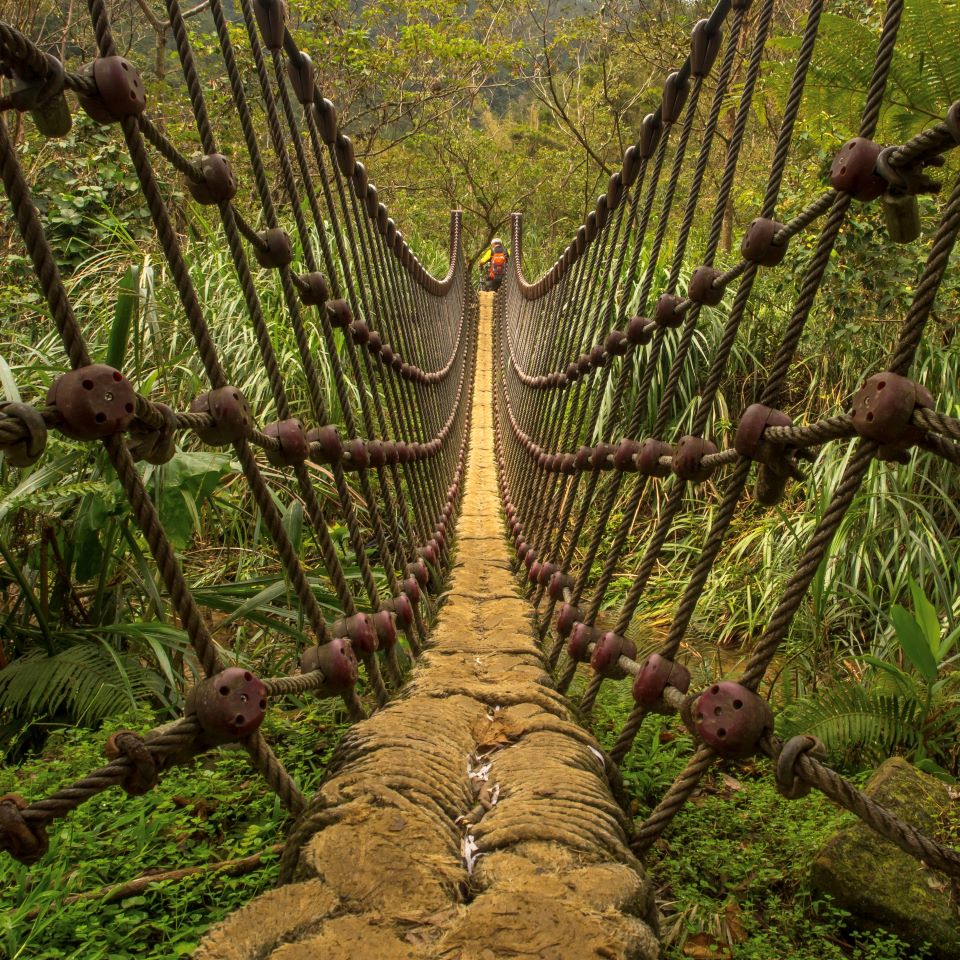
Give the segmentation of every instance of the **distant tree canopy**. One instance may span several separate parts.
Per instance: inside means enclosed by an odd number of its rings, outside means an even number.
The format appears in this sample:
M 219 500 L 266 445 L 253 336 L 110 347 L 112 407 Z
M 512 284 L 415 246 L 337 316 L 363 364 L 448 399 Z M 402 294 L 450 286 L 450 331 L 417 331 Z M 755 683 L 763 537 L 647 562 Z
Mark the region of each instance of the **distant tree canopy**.
M 467 253 L 475 259 L 494 234 L 505 232 L 511 211 L 521 209 L 545 266 L 592 205 L 638 129 L 643 116 L 658 106 L 665 74 L 683 62 L 692 25 L 711 10 L 710 0 L 610 0 L 597 4 L 583 0 L 471 0 L 293 0 L 289 11 L 295 36 L 314 61 L 321 90 L 335 103 L 384 200 L 404 217 L 403 230 L 440 259 L 448 208 L 459 205 L 465 210 Z M 786 191 L 811 188 L 837 144 L 856 130 L 884 5 L 867 0 L 841 0 L 825 15 L 799 128 L 798 149 L 802 152 Z M 943 112 L 960 94 L 960 8 L 955 0 L 912 0 L 907 4 L 881 126 L 882 137 L 900 141 Z M 112 0 L 118 35 L 146 74 L 152 102 L 151 113 L 181 147 L 197 143 L 163 4 L 156 0 Z M 785 0 L 777 6 L 771 47 L 776 54 L 765 70 L 740 169 L 743 183 L 762 183 L 750 170 L 766 167 L 806 13 L 802 0 Z M 0 15 L 42 41 L 74 67 L 95 55 L 85 7 L 79 0 L 0 0 Z M 217 42 L 206 0 L 184 3 L 197 54 L 215 59 Z M 114 185 L 97 183 L 86 203 L 124 204 L 122 162 Z M 741 48 L 718 144 L 731 127 L 748 49 Z M 224 150 L 241 140 L 235 117 L 227 108 L 215 113 Z M 752 212 L 755 198 L 743 194 L 733 198 L 724 239 Z M 230 95 L 225 78 L 208 85 L 209 102 L 226 106 Z M 235 31 L 245 30 L 237 0 L 224 4 Z M 94 171 L 81 171 L 76 187 L 82 188 Z M 188 228 L 191 215 L 181 211 L 181 222 Z M 36 169 L 45 170 L 41 150 Z M 20 136 L 33 136 L 26 123 Z M 758 16 L 759 1 L 747 14 Z

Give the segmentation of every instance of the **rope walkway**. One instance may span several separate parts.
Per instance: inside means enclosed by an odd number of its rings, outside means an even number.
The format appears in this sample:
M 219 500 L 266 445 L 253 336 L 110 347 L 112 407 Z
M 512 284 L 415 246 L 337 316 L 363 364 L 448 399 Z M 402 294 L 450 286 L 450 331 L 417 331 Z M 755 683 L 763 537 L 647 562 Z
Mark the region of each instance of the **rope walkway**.
M 225 156 L 180 0 L 165 0 L 200 152 L 178 146 L 165 133 L 162 104 L 148 103 L 136 63 L 119 55 L 105 0 L 87 0 L 97 59 L 70 69 L 0 21 L 0 64 L 15 86 L 0 102 L 0 180 L 69 365 L 41 399 L 0 404 L 0 448 L 8 465 L 27 471 L 42 458 L 51 431 L 105 452 L 200 673 L 181 719 L 155 731 L 114 733 L 103 766 L 46 798 L 0 797 L 0 849 L 40 870 L 54 822 L 112 786 L 135 796 L 152 789 L 166 770 L 226 743 L 238 742 L 295 819 L 283 857 L 283 885 L 214 929 L 199 952 L 203 958 L 294 956 L 282 945 L 299 941 L 302 955 L 455 958 L 494 955 L 656 957 L 656 910 L 639 862 L 716 761 L 769 755 L 781 793 L 798 799 L 815 787 L 929 867 L 960 878 L 960 853 L 904 823 L 826 766 L 815 737 L 777 738 L 772 707 L 757 693 L 868 470 L 892 470 L 916 455 L 960 465 L 960 423 L 937 398 L 946 385 L 912 380 L 914 362 L 960 231 L 960 185 L 932 177 L 960 142 L 960 103 L 906 144 L 875 142 L 904 2 L 887 0 L 858 134 L 840 145 L 827 184 L 786 220 L 777 215 L 825 4 L 810 0 L 804 30 L 780 118 L 761 199 L 736 255 L 723 250 L 722 235 L 776 14 L 774 0 L 724 0 L 694 28 L 687 60 L 665 79 L 661 103 L 554 265 L 535 281 L 525 277 L 522 216 L 512 217 L 512 257 L 500 292 L 477 299 L 467 280 L 459 210 L 451 214 L 448 271 L 432 276 L 404 239 L 287 26 L 280 0 L 237 0 L 235 23 L 222 0 L 209 0 L 218 53 L 242 140 Z M 127 149 L 206 386 L 183 411 L 92 358 L 84 306 L 70 301 L 42 213 L 3 114 L 28 111 L 44 137 L 69 131 L 74 102 Z M 216 642 L 139 465 L 170 463 L 182 444 L 231 450 L 268 539 L 275 572 L 286 581 L 312 642 L 294 653 L 295 674 L 259 679 Z M 842 232 L 874 201 L 884 204 L 891 243 L 911 244 L 918 265 L 911 300 L 883 368 L 870 373 L 848 405 L 806 424 L 783 412 L 796 356 Z M 753 644 L 741 676 L 694 689 L 680 652 L 737 515 L 781 502 L 820 446 L 847 443 L 852 452 L 764 628 Z M 216 335 L 156 173 L 162 164 L 177 172 L 193 200 L 214 212 L 270 394 L 262 409 L 251 409 Z M 776 270 L 795 239 L 811 251 L 764 375 L 756 377 L 730 446 L 718 449 L 716 410 L 764 271 Z M 294 781 L 259 729 L 272 701 L 287 696 L 338 698 L 353 724 L 314 797 Z M 621 807 L 618 772 L 649 713 L 677 714 L 697 742 L 687 767 L 643 823 L 635 825 Z M 676 522 L 693 499 L 709 522 L 659 652 L 641 660 L 629 635 L 643 597 L 656 591 Z M 608 757 L 585 728 L 604 684 L 630 682 L 634 705 Z M 311 535 L 298 547 L 278 506 L 296 497 Z M 932 237 L 925 240 L 916 199 L 942 190 Z M 723 323 L 709 358 L 697 358 L 695 346 L 711 320 Z M 633 543 L 633 520 L 646 502 L 655 513 L 647 537 Z M 342 520 L 357 567 L 351 570 L 330 532 Z M 626 568 L 630 580 L 607 629 L 612 585 Z M 281 332 L 294 344 L 295 378 L 274 347 Z M 574 708 L 565 697 L 579 669 L 589 679 Z M 333 619 L 318 600 L 319 581 L 342 611 Z M 697 383 L 692 409 L 679 409 L 683 380 Z M 332 498 L 318 490 L 313 465 L 329 471 Z M 509 540 L 494 531 L 502 507 Z
M 505 542 L 488 521 L 498 508 L 491 406 L 492 294 L 482 294 L 477 370 L 463 511 L 457 523 L 457 556 L 446 602 L 403 697 L 352 728 L 336 752 L 324 784 L 290 834 L 281 868 L 286 885 L 256 900 L 208 934 L 197 960 L 283 957 L 296 932 L 303 955 L 335 959 L 361 956 L 455 958 L 479 955 L 539 958 L 552 955 L 657 958 L 655 908 L 650 887 L 629 847 L 629 822 L 610 792 L 602 752 L 575 721 L 568 703 L 552 689 L 533 630 L 529 605 L 517 595 Z

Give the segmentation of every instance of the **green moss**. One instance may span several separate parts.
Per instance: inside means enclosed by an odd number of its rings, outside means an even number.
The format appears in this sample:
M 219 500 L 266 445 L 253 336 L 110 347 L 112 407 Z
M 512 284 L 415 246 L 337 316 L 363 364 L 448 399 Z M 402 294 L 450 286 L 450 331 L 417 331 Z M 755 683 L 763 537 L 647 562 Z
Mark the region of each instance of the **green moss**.
M 933 956 L 952 959 L 960 957 L 960 914 L 948 881 L 859 822 L 852 822 L 830 838 L 813 863 L 810 877 L 815 887 L 831 895 L 851 913 L 892 932 L 918 947 L 929 945 Z M 912 825 L 932 836 L 942 835 L 946 816 L 951 807 L 950 797 L 944 785 L 898 758 L 885 761 L 863 789 L 876 801 Z

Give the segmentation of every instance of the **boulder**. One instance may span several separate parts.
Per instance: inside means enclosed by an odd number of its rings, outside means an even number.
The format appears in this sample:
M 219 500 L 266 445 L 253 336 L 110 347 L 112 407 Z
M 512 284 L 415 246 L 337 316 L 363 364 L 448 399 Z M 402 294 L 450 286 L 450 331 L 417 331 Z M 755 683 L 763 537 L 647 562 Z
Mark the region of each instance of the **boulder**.
M 812 863 L 812 886 L 832 896 L 838 905 L 869 926 L 878 926 L 897 935 L 902 941 L 919 947 L 925 943 L 932 947 L 933 955 L 943 960 L 960 960 L 960 908 L 948 877 L 931 870 L 859 821 L 834 833 Z M 942 836 L 947 818 L 951 815 L 951 796 L 943 783 L 923 773 L 899 757 L 884 761 L 868 782 L 863 792 L 897 816 L 930 836 Z

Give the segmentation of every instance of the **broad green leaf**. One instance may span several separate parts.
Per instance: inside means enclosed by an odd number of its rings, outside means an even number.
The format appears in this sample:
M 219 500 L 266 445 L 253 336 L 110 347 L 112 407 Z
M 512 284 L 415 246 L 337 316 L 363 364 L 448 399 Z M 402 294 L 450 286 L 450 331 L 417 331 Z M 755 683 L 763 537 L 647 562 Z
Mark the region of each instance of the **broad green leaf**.
M 936 610 L 919 585 L 911 579 L 909 584 L 914 606 L 914 615 L 927 641 L 928 646 L 936 661 L 939 650 L 941 631 L 941 627 Z
M 906 673 L 899 669 L 896 665 L 870 654 L 864 654 L 857 658 L 857 659 L 867 663 L 874 667 L 883 671 L 890 675 L 904 691 L 909 691 L 915 684 Z
M 8 364 L 2 355 L 0 355 L 0 387 L 4 399 L 11 402 L 21 402 L 21 397 L 15 379 Z
M 293 499 L 285 511 L 283 518 L 283 526 L 295 550 L 299 553 L 301 547 L 302 541 L 304 514 L 302 505 L 299 500 Z
M 198 523 L 200 507 L 213 492 L 230 469 L 230 457 L 223 454 L 181 452 L 165 466 L 159 501 L 160 517 L 174 546 L 178 549 L 185 549 L 190 542 Z
M 114 368 L 123 369 L 124 361 L 132 319 L 139 299 L 139 267 L 129 266 L 120 282 L 120 290 L 117 301 L 113 323 L 110 332 L 105 362 Z
M 893 605 L 891 612 L 891 616 L 901 648 L 908 660 L 927 682 L 933 682 L 937 675 L 937 666 L 921 627 L 910 613 L 899 605 Z

